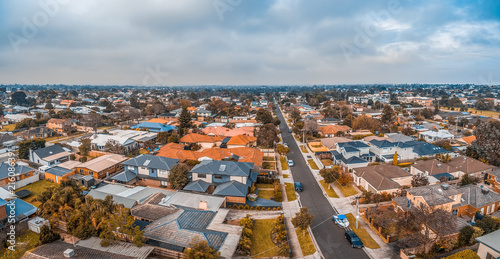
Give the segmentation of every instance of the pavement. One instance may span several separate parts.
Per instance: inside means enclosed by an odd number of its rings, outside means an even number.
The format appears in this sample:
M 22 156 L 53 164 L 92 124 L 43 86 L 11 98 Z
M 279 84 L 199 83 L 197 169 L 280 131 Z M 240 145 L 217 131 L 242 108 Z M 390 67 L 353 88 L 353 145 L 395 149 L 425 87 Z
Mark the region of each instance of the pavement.
M 310 170 L 299 147 L 291 133 L 289 133 L 287 124 L 279 108 L 277 107 L 276 115 L 281 122 L 280 126 L 283 142 L 287 142 L 290 149 L 287 157 L 293 160 L 295 165 L 290 168 L 294 180 L 302 183 L 304 189 L 299 195 L 300 204 L 304 207 L 308 208 L 310 213 L 316 216 L 311 227 L 313 238 L 315 239 L 323 258 L 351 258 L 355 259 L 370 258 L 363 249 L 353 249 L 344 237 L 344 230 L 336 226 L 332 221 L 332 216 L 337 214 L 327 198 L 312 172 Z

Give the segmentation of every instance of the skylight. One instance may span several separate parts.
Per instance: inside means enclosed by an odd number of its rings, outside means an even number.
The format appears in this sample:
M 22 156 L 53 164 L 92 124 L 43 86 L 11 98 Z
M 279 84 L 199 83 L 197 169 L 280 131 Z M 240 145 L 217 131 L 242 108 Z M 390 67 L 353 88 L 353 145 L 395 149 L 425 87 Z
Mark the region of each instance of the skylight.
M 149 159 L 145 161 L 143 165 L 144 166 L 148 166 L 151 161 L 150 159 Z
M 220 165 L 219 171 L 225 171 L 226 167 L 226 165 Z

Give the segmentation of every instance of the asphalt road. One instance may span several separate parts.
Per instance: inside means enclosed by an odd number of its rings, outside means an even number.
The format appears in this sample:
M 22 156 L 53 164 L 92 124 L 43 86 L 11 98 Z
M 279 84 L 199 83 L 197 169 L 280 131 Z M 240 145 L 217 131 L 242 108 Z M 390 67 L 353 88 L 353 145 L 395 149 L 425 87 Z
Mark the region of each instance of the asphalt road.
M 294 165 L 291 169 L 294 181 L 301 182 L 304 190 L 299 193 L 300 197 L 300 201 L 303 207 L 307 207 L 310 213 L 315 215 L 311 229 L 323 255 L 327 259 L 331 258 L 354 259 L 369 258 L 362 249 L 356 249 L 351 247 L 349 242 L 344 237 L 344 230 L 333 223 L 332 218 L 336 213 L 329 203 L 308 167 L 300 150 L 291 133 L 289 133 L 287 124 L 280 110 L 277 109 L 277 116 L 281 122 L 279 127 L 282 133 L 283 142 L 287 142 L 290 149 L 288 154 L 288 158 L 294 160 Z

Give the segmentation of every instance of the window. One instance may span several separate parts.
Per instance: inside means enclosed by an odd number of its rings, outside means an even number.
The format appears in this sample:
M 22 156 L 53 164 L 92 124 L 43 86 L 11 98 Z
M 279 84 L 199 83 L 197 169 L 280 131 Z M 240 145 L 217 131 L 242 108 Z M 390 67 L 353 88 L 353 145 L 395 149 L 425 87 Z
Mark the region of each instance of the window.
M 222 175 L 216 175 L 218 174 L 214 175 L 214 178 L 217 179 L 222 179 Z
M 79 170 L 81 175 L 85 174 L 84 173 L 84 169 L 81 169 Z
M 206 174 L 199 173 L 198 176 L 198 178 L 206 178 Z
M 486 259 L 495 259 L 495 257 L 488 252 L 487 251 Z

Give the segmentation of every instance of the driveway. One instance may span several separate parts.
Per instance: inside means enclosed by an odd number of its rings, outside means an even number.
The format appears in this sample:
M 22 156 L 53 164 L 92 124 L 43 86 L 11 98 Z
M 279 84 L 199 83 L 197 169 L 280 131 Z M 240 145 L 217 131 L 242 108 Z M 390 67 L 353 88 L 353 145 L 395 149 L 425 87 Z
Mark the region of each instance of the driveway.
M 287 142 L 290 149 L 288 158 L 293 160 L 295 164 L 291 169 L 294 180 L 302 183 L 304 190 L 299 193 L 299 199 L 303 207 L 307 207 L 310 213 L 315 215 L 311 228 L 314 236 L 325 259 L 326 258 L 339 258 L 348 259 L 369 258 L 365 252 L 361 249 L 353 249 L 344 237 L 344 231 L 334 224 L 331 219 L 336 213 L 327 199 L 323 194 L 321 188 L 312 174 L 303 157 L 300 149 L 294 140 L 292 134 L 288 132 L 288 126 L 279 108 L 277 108 L 276 115 L 281 122 L 280 127 L 282 134 L 283 142 Z

